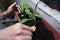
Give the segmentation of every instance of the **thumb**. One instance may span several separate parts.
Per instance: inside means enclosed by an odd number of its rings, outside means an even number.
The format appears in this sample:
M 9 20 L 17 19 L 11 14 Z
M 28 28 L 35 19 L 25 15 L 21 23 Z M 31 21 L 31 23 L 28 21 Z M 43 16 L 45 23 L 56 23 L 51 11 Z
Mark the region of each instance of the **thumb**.
M 16 2 L 15 2 L 9 7 L 12 7 L 16 5 Z

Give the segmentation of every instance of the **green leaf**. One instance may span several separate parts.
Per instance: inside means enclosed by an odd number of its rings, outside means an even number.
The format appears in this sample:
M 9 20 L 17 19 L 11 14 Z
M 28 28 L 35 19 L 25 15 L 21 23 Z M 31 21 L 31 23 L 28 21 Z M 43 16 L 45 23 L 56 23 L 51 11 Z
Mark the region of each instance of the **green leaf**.
M 42 18 L 42 17 L 39 13 L 35 13 L 33 14 L 35 17 Z
M 29 5 L 25 3 L 25 0 L 21 0 L 20 5 L 23 10 L 26 8 L 30 8 L 30 6 Z
M 26 7 L 25 11 L 27 14 L 31 14 L 30 10 L 27 8 Z
M 32 16 L 32 14 L 28 8 L 26 8 L 25 11 L 28 16 L 29 14 L 29 18 L 33 17 Z
M 24 18 L 23 20 L 22 18 L 22 23 L 24 23 L 30 20 L 31 19 Z
M 24 8 L 25 0 L 21 0 L 20 5 L 23 10 Z
M 31 7 L 27 4 L 24 4 L 24 7 L 29 9 Z
M 32 14 L 33 13 L 29 14 L 29 18 L 31 19 L 32 18 Z
M 31 19 L 35 21 L 34 22 L 36 21 L 36 17 L 33 15 Z

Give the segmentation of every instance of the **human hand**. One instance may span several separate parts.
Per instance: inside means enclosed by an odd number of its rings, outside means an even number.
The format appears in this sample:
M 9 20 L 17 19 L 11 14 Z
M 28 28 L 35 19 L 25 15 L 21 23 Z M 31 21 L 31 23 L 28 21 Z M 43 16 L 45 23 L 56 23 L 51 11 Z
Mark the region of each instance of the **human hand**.
M 16 9 L 20 12 L 21 9 L 19 5 L 15 4 L 17 3 L 15 2 L 9 6 L 6 12 L 9 13 L 10 13 L 14 10 Z
M 17 24 L 10 26 L 0 31 L 0 40 L 32 40 L 32 35 L 33 29 L 28 26 L 24 25 L 20 23 L 17 23 Z

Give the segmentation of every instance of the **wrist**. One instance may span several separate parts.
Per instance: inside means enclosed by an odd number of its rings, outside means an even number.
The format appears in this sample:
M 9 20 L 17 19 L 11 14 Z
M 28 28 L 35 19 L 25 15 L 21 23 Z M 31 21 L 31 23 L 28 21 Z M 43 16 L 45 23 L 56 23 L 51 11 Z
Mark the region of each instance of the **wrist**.
M 6 10 L 4 13 L 5 17 L 8 13 Z
M 6 9 L 5 13 L 8 14 L 8 11 Z

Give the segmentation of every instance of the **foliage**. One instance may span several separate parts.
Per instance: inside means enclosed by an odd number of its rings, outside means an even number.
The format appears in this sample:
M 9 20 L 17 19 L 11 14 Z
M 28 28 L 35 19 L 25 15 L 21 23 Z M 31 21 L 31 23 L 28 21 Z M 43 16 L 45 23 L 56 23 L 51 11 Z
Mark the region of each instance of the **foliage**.
M 21 0 L 20 5 L 23 10 L 26 8 L 30 8 L 28 4 L 25 3 L 25 0 Z
M 30 9 L 30 6 L 23 1 L 25 0 L 21 0 L 20 5 L 23 11 L 22 13 L 25 17 L 27 15 L 29 16 L 25 18 L 22 18 L 22 23 L 24 23 L 30 20 L 34 20 L 32 21 L 36 22 L 36 17 L 41 18 L 43 17 L 38 13 L 36 12 L 32 13 Z M 24 14 L 25 14 L 26 15 L 24 15 Z

